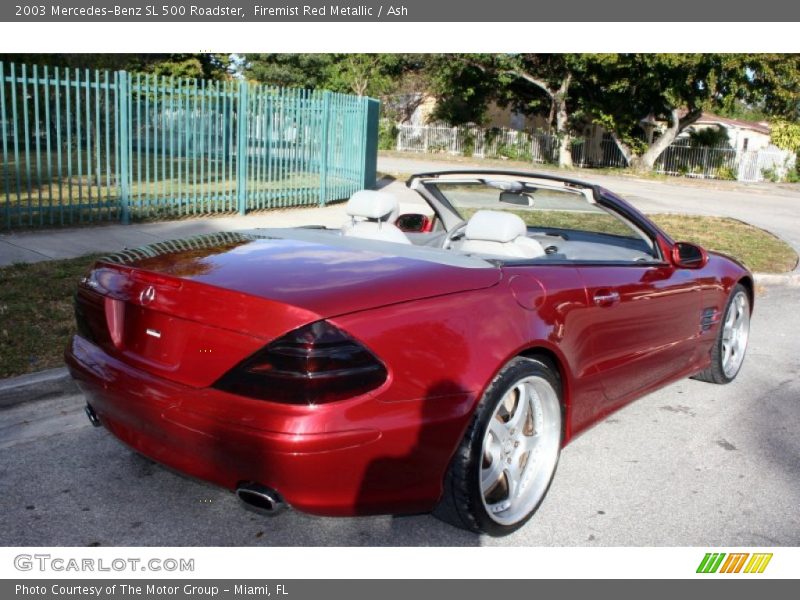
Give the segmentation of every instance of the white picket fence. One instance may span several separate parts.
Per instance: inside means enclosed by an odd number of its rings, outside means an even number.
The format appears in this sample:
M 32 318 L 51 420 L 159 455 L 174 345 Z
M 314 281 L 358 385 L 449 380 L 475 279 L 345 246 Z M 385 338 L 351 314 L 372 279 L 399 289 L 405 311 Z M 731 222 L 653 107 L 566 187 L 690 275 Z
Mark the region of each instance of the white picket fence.
M 424 126 L 410 125 L 399 125 L 396 149 L 401 152 L 440 153 L 462 156 L 472 156 L 482 158 L 506 158 L 541 163 L 553 162 L 556 158 L 557 140 L 554 136 L 545 132 L 527 132 L 504 128 L 486 129 L 474 126 L 455 127 L 447 124 L 433 124 Z
M 482 128 L 475 126 L 454 126 L 444 123 L 425 125 L 398 125 L 396 148 L 399 152 L 444 153 L 456 156 L 470 156 L 480 158 L 504 158 L 542 164 L 557 162 L 558 140 L 556 136 L 544 131 L 527 132 L 504 128 Z M 654 171 L 664 174 L 709 179 L 734 179 L 747 182 L 755 182 L 767 179 L 782 180 L 795 165 L 795 157 L 793 153 L 771 146 L 762 150 L 740 153 L 730 146 L 708 147 L 692 146 L 689 139 L 678 139 L 665 150 L 656 162 Z M 601 140 L 574 139 L 571 149 L 573 164 L 579 167 L 610 168 L 624 168 L 628 163 L 615 142 L 608 137 Z
M 656 161 L 654 170 L 659 173 L 676 176 L 710 179 L 735 179 L 738 160 L 738 154 L 736 150 L 728 145 L 713 147 L 702 147 L 692 145 L 689 139 L 678 139 L 673 142 L 659 157 Z
M 738 181 L 755 182 L 767 179 L 778 181 L 784 180 L 788 172 L 794 169 L 796 164 L 796 155 L 774 146 L 757 151 L 742 152 L 737 167 L 737 177 Z

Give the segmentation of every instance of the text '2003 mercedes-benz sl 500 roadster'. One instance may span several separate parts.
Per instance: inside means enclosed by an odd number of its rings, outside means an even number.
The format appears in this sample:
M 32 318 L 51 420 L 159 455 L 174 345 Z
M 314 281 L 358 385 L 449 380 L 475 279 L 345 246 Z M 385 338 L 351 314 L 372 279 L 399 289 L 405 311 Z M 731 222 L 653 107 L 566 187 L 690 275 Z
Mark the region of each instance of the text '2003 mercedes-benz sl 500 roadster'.
M 243 501 L 266 512 L 286 505 L 321 516 L 432 512 L 446 521 L 474 531 L 500 536 L 519 528 L 533 515 L 548 490 L 562 448 L 577 434 L 635 398 L 689 375 L 712 383 L 729 383 L 740 371 L 747 343 L 753 296 L 753 276 L 735 260 L 672 239 L 622 199 L 601 187 L 550 175 L 508 172 L 454 171 L 415 175 L 407 183 L 424 201 L 420 213 L 399 214 L 397 199 L 382 191 L 361 191 L 346 203 L 348 218 L 341 228 L 308 227 L 215 234 L 127 250 L 97 261 L 78 287 L 75 306 L 78 331 L 67 348 L 66 362 L 86 394 L 90 419 L 145 456 L 184 473 L 235 490 Z

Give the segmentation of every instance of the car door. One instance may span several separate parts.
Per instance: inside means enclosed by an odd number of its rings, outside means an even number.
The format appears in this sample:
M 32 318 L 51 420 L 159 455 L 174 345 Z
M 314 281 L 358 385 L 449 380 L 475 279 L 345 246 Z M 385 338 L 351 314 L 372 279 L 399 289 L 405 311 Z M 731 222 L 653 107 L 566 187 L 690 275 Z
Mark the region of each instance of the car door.
M 677 268 L 667 263 L 653 264 L 605 265 L 584 265 L 578 269 L 586 288 L 591 326 L 587 330 L 593 350 L 593 370 L 603 382 L 607 406 L 600 408 L 610 409 L 687 368 L 694 358 L 695 341 L 700 332 L 701 308 L 701 295 L 690 270 Z

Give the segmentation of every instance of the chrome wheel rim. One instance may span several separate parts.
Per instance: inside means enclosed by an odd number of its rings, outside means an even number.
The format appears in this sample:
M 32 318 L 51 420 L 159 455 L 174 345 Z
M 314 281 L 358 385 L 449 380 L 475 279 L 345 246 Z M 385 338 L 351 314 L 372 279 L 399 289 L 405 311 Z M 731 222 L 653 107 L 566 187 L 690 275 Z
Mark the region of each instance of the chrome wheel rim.
M 725 316 L 722 334 L 722 368 L 726 378 L 732 378 L 737 374 L 743 362 L 749 336 L 750 318 L 749 302 L 745 293 L 740 291 L 734 297 Z
M 548 381 L 540 377 L 532 376 L 520 380 L 508 389 L 498 404 L 487 426 L 483 441 L 479 474 L 481 497 L 486 513 L 496 522 L 503 525 L 512 525 L 522 520 L 539 504 L 547 489 L 557 461 L 561 435 L 561 411 L 557 393 Z

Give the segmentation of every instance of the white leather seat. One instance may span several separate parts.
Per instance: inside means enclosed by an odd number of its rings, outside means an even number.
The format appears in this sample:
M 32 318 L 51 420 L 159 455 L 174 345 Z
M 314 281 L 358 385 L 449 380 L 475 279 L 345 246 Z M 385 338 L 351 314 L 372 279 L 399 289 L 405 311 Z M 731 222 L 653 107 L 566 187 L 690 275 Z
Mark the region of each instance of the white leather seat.
M 368 190 L 362 190 L 354 194 L 347 202 L 346 212 L 352 219 L 342 226 L 342 235 L 354 237 L 406 244 L 411 243 L 405 234 L 391 222 L 397 218 L 399 211 L 399 205 L 397 199 L 390 194 Z
M 518 216 L 512 213 L 496 211 L 479 210 L 469 220 L 465 231 L 464 240 L 459 246 L 459 250 L 465 252 L 517 258 L 535 258 L 545 254 L 544 248 L 539 242 L 527 236 L 527 228 L 523 220 Z

